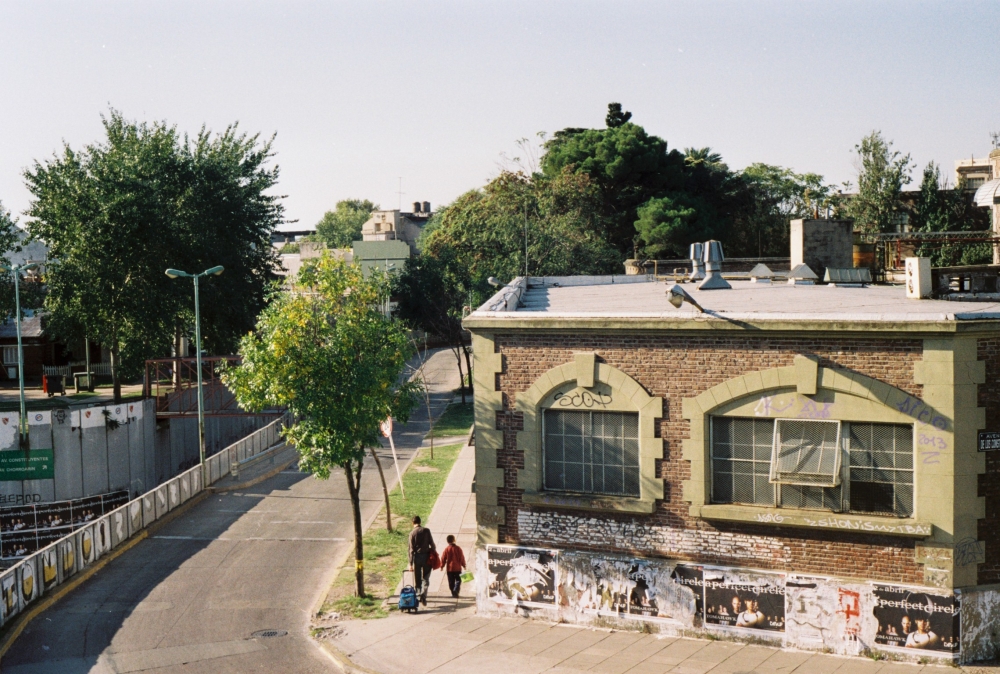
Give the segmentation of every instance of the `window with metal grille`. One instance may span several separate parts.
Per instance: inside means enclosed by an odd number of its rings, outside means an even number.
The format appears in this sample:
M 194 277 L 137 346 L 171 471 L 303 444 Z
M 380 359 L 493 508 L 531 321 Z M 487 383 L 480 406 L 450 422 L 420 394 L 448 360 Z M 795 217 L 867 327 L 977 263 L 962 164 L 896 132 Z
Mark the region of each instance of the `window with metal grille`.
M 544 416 L 544 439 L 543 450 L 544 472 L 544 489 L 549 490 L 636 497 L 640 495 L 640 481 L 638 435 L 638 414 L 614 412 L 583 412 L 556 410 L 546 410 Z
M 774 488 L 769 479 L 775 422 L 770 419 L 758 419 L 727 417 L 713 417 L 711 429 L 712 479 L 712 501 L 716 503 L 737 503 L 774 505 Z
M 16 346 L 3 346 L 3 363 L 6 365 L 18 365 L 18 352 Z
M 770 478 L 771 482 L 795 485 L 807 485 L 829 487 L 837 486 L 840 481 L 841 451 L 840 446 L 840 421 L 783 419 L 778 419 L 775 424 Z
M 913 463 L 914 447 L 912 426 L 895 424 L 851 423 L 848 431 L 849 475 L 848 491 L 849 509 L 854 512 L 895 515 L 905 517 L 913 514 Z

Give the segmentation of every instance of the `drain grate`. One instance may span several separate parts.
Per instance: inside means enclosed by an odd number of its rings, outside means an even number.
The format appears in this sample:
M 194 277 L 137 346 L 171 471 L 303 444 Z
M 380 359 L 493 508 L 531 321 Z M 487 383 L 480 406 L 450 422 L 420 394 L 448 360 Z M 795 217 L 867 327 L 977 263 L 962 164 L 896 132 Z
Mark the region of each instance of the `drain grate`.
M 286 636 L 289 632 L 282 630 L 268 629 L 266 630 L 260 630 L 255 632 L 251 634 L 251 638 L 270 638 Z

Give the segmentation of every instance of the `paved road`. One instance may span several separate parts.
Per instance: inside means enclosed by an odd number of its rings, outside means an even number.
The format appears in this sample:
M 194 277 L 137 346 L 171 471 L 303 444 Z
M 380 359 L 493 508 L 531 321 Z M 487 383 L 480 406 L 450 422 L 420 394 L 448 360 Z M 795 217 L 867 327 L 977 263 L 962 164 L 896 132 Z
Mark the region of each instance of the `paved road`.
M 334 666 L 308 636 L 310 611 L 331 582 L 337 561 L 349 551 L 352 537 L 351 508 L 344 477 L 335 473 L 326 483 L 291 469 L 246 490 L 212 495 L 111 563 L 82 586 L 33 621 L 1 662 L 3 674 L 147 672 L 330 672 Z M 459 383 L 454 356 L 448 351 L 439 351 L 430 358 L 424 376 L 432 392 L 432 414 L 439 415 Z M 406 464 L 428 429 L 426 410 L 420 409 L 409 424 L 398 428 L 395 437 L 400 462 Z M 380 485 L 373 464 L 363 480 L 363 508 L 366 520 L 375 517 L 382 503 Z M 250 635 L 259 630 L 284 630 L 287 636 L 253 639 Z M 381 454 L 387 478 L 396 477 L 388 450 Z

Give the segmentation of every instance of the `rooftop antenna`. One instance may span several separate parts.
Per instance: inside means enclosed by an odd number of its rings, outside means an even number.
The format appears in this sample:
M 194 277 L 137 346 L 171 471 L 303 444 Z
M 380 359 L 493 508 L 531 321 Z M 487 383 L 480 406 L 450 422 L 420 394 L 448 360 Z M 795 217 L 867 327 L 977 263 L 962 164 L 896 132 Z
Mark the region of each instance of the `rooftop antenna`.
M 405 193 L 401 190 L 402 182 L 402 177 L 397 178 L 399 182 L 398 193 L 397 191 L 399 201 L 398 208 L 401 212 L 402 197 Z
M 995 131 L 990 133 L 992 140 L 993 145 L 993 149 L 1000 149 L 1000 132 Z

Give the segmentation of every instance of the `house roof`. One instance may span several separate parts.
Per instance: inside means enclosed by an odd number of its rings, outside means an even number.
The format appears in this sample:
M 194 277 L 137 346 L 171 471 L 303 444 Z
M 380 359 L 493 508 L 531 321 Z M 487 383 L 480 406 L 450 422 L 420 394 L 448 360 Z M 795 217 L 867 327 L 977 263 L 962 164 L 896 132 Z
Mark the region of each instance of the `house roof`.
M 40 338 L 44 333 L 42 325 L 41 316 L 35 315 L 30 317 L 24 317 L 22 320 L 21 333 L 23 338 Z M 16 339 L 17 335 L 16 323 L 14 318 L 9 318 L 6 322 L 0 323 L 0 339 Z

